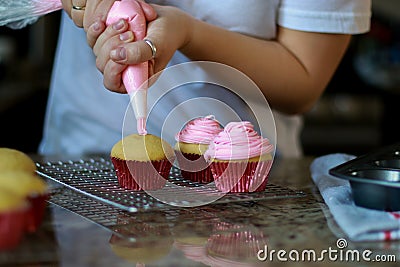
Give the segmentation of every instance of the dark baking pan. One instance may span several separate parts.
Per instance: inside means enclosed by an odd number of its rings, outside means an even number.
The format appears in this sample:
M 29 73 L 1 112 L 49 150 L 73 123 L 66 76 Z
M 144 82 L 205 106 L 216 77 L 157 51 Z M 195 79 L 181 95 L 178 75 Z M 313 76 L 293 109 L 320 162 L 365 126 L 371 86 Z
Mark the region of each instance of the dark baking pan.
M 400 211 L 400 142 L 380 149 L 346 162 L 329 170 L 330 174 L 349 181 L 351 186 L 353 198 L 356 205 L 377 210 L 396 211 Z

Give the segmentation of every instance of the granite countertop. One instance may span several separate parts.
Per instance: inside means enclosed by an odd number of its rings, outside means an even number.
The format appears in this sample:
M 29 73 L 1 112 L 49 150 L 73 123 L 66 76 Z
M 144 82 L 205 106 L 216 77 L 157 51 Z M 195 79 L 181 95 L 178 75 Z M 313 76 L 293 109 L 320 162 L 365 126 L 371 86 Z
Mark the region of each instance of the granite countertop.
M 49 203 L 46 216 L 39 230 L 35 233 L 26 235 L 20 245 L 14 250 L 0 252 L 0 266 L 185 266 L 273 266 L 282 264 L 277 258 L 262 261 L 256 257 L 260 249 L 292 251 L 314 250 L 318 253 L 330 247 L 335 248 L 338 237 L 332 232 L 341 233 L 310 178 L 309 168 L 312 158 L 302 159 L 280 159 L 275 161 L 269 178 L 270 183 L 305 192 L 303 197 L 281 198 L 256 201 L 209 205 L 195 208 L 184 208 L 161 211 L 132 213 L 120 212 L 115 219 L 112 231 L 99 219 L 96 223 L 59 206 Z M 360 250 L 368 249 L 378 254 L 395 254 L 399 259 L 400 242 L 380 242 L 356 243 L 348 241 L 348 248 Z M 354 262 L 332 261 L 325 257 L 324 266 L 336 266 L 351 265 L 376 266 L 377 262 Z M 320 266 L 321 262 L 297 262 L 297 266 Z M 93 216 L 100 216 L 107 211 L 99 209 L 93 211 Z M 390 262 L 383 265 L 390 266 Z

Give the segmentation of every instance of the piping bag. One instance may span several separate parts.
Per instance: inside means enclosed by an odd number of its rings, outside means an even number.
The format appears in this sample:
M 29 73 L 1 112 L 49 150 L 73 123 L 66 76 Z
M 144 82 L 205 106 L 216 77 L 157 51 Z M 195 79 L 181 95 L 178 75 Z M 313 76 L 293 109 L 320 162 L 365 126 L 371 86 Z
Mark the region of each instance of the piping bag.
M 137 122 L 137 130 L 139 135 L 146 135 L 147 101 L 148 77 L 148 62 L 144 62 L 137 64 L 128 66 L 122 74 L 123 83 L 130 97 L 130 103 L 132 104 Z M 139 3 L 135 0 L 123 0 L 119 1 L 115 1 L 109 12 L 105 23 L 108 25 L 115 23 L 121 18 L 126 20 L 129 24 L 129 28 L 133 33 L 135 37 L 135 40 L 143 40 L 146 34 L 146 21 L 145 16 Z

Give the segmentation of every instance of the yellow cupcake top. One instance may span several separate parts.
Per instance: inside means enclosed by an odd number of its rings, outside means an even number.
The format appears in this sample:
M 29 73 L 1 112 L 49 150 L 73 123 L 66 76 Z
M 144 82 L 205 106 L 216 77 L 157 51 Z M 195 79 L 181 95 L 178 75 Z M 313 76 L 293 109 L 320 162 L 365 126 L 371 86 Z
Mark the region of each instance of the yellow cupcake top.
M 175 145 L 174 149 L 183 153 L 194 154 L 199 155 L 203 155 L 206 150 L 207 150 L 208 146 L 208 144 L 198 144 L 181 142 L 177 142 Z
M 215 158 L 211 159 L 212 162 L 246 162 L 246 161 L 250 162 L 254 162 L 265 161 L 272 160 L 272 156 L 271 153 L 267 153 L 260 156 L 254 157 L 248 159 L 238 160 L 219 160 Z
M 134 134 L 127 136 L 122 139 L 114 145 L 111 151 L 111 157 L 113 157 L 124 160 L 149 161 L 156 161 L 174 157 L 174 152 L 170 144 L 158 137 L 150 134 L 144 135 Z
M 37 194 L 42 194 L 46 193 L 47 185 L 44 180 L 39 177 L 35 174 L 24 171 L 18 170 L 20 171 L 0 171 L 0 190 L 6 190 L 15 194 L 21 197 L 25 197 Z
M 4 212 L 12 211 L 23 208 L 27 205 L 28 205 L 25 198 L 19 196 L 7 190 L 0 188 L 0 213 L 6 213 Z
M 19 170 L 26 171 L 32 173 L 36 172 L 36 166 L 32 159 L 29 156 L 22 152 L 15 149 L 14 149 L 2 147 L 0 149 L 0 171 L 11 170 Z

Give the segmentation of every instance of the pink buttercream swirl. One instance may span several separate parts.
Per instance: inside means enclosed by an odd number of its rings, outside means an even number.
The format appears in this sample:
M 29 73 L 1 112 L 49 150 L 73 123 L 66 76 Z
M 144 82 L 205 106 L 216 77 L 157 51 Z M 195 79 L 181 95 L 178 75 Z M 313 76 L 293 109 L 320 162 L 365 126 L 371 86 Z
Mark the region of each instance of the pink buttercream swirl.
M 208 160 L 215 158 L 221 160 L 233 160 L 246 159 L 272 152 L 273 146 L 268 139 L 262 137 L 254 130 L 254 126 L 248 121 L 243 121 L 241 122 L 231 122 L 226 125 L 224 130 L 217 135 L 210 144 L 204 156 Z
M 214 115 L 207 115 L 209 116 L 194 119 L 187 123 L 183 129 L 183 130 L 176 134 L 175 139 L 179 142 L 191 143 L 202 144 L 209 144 L 217 134 L 223 130 L 221 126 L 215 119 Z

